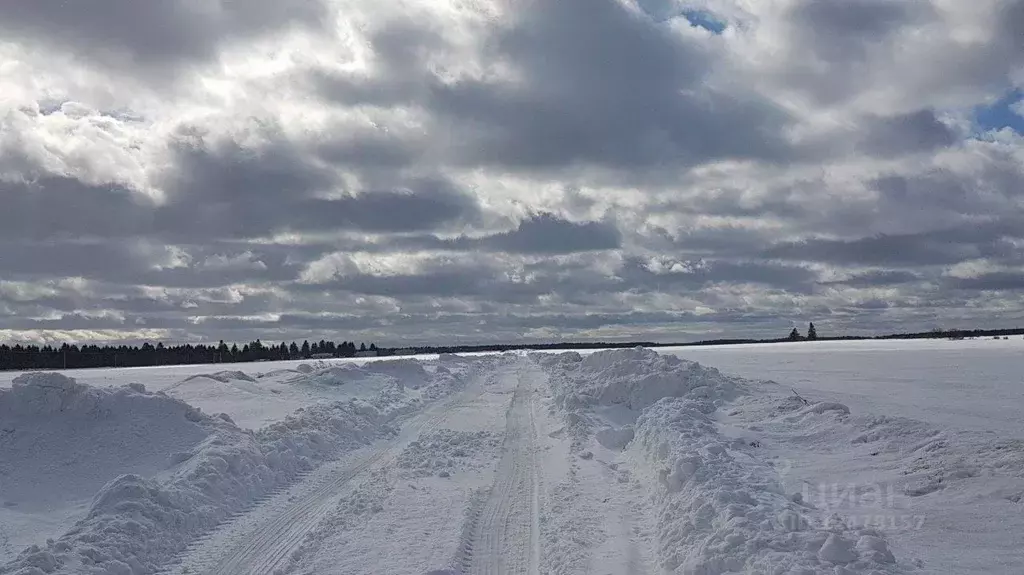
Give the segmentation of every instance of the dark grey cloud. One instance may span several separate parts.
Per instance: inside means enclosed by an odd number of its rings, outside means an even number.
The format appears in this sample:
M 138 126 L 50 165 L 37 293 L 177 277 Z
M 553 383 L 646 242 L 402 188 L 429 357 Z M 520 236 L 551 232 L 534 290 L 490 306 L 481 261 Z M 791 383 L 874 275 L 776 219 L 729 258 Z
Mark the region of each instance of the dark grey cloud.
M 497 25 L 491 32 L 488 59 L 507 63 L 518 73 L 515 81 L 464 78 L 443 82 L 416 62 L 422 62 L 424 51 L 444 49 L 442 39 L 430 30 L 402 21 L 381 30 L 371 39 L 383 74 L 370 80 L 314 72 L 314 83 L 328 99 L 349 105 L 392 105 L 404 102 L 427 109 L 433 117 L 434 129 L 446 135 L 451 161 L 461 165 L 507 167 L 522 170 L 552 170 L 578 165 L 594 165 L 626 171 L 656 168 L 675 170 L 713 159 L 742 158 L 781 159 L 789 148 L 780 133 L 789 119 L 781 109 L 754 94 L 743 97 L 710 91 L 703 83 L 712 66 L 713 55 L 696 42 L 689 41 L 612 0 L 533 1 L 518 11 L 513 26 Z
M 873 270 L 867 272 L 859 273 L 842 280 L 827 282 L 822 282 L 822 285 L 837 285 L 861 288 L 880 287 L 896 286 L 918 282 L 922 280 L 921 276 L 915 273 L 901 270 Z
M 87 184 L 76 178 L 46 174 L 28 173 L 27 179 L 15 182 L 0 180 L 0 197 L 4 197 L 4 209 L 0 211 L 0 236 L 8 240 L 27 240 L 80 239 L 98 236 L 113 237 L 131 235 L 152 225 L 154 206 L 143 197 L 122 186 L 112 184 L 104 185 Z
M 955 40 L 955 29 L 967 23 L 951 6 L 929 0 L 894 1 L 890 0 L 803 0 L 791 4 L 783 20 L 787 33 L 788 57 L 777 72 L 786 89 L 800 91 L 822 107 L 849 102 L 859 95 L 871 92 L 892 95 L 896 109 L 905 110 L 928 103 L 942 108 L 983 94 L 997 98 L 1012 88 L 1014 74 L 1024 60 L 1021 38 L 1024 9 L 1020 0 L 1013 0 L 987 6 L 979 10 L 996 9 L 988 38 L 980 42 L 965 43 Z
M 112 317 L 94 316 L 81 311 L 76 311 L 52 318 L 36 319 L 19 315 L 6 317 L 0 316 L 0 329 L 25 330 L 43 330 L 47 329 L 68 330 L 91 330 L 122 329 L 126 327 L 126 322 L 120 317 Z
M 880 202 L 883 209 L 900 214 L 915 211 L 918 219 L 929 214 L 944 213 L 958 221 L 968 216 L 988 218 L 992 216 L 1015 213 L 1014 205 L 1024 192 L 1024 176 L 1019 167 L 1009 162 L 987 166 L 981 173 L 966 176 L 941 168 L 910 176 L 892 174 L 880 177 L 868 183 L 881 194 Z
M 128 0 L 104 0 L 100 2 L 70 2 L 63 0 L 35 0 L 28 2 L 5 2 L 0 19 L 0 30 L 9 39 L 24 42 L 33 47 L 51 47 L 55 45 L 78 57 L 86 57 L 107 66 L 126 67 L 146 75 L 187 62 L 200 62 L 214 59 L 224 43 L 261 37 L 292 25 L 300 25 L 317 29 L 326 24 L 328 12 L 321 0 L 263 0 L 194 2 L 187 0 L 166 0 L 151 2 Z
M 535 303 L 542 296 L 554 297 L 556 301 L 583 303 L 592 302 L 594 296 L 607 297 L 627 291 L 639 294 L 667 293 L 699 295 L 701 290 L 717 285 L 751 284 L 798 293 L 812 293 L 818 275 L 805 267 L 773 263 L 714 261 L 687 262 L 690 271 L 659 273 L 651 270 L 647 261 L 630 257 L 612 275 L 595 271 L 588 263 L 542 259 L 524 266 L 522 270 L 497 266 L 483 266 L 470 263 L 446 263 L 417 272 L 383 275 L 352 273 L 296 287 L 306 291 L 330 290 L 334 292 L 402 298 L 435 297 L 467 298 L 521 305 Z
M 913 266 L 946 265 L 979 258 L 1005 259 L 1018 256 L 1020 251 L 1008 238 L 1022 237 L 1024 228 L 1015 227 L 1020 224 L 1019 219 L 1000 219 L 976 224 L 965 224 L 959 227 L 913 234 L 888 234 L 845 240 L 812 238 L 794 242 L 779 242 L 762 252 L 762 256 L 773 259 L 822 262 L 840 265 L 892 266 Z
M 695 257 L 712 256 L 727 258 L 741 258 L 754 253 L 770 242 L 773 236 L 771 233 L 737 224 L 708 228 L 668 230 L 656 227 L 648 238 L 651 248 L 658 252 L 684 254 Z
M 876 298 L 870 299 L 855 303 L 847 307 L 860 311 L 876 311 L 889 309 L 894 304 L 887 300 Z
M 460 238 L 446 243 L 452 247 L 463 249 L 482 249 L 486 250 L 528 254 L 559 254 L 590 251 L 612 250 L 621 247 L 622 235 L 614 222 L 570 222 L 550 214 L 537 214 L 523 220 L 515 230 L 500 233 L 480 238 Z
M 376 73 L 371 77 L 342 75 L 325 69 L 315 68 L 307 72 L 306 81 L 314 91 L 327 99 L 343 104 L 386 108 L 398 105 L 422 105 L 431 85 L 436 79 L 427 67 L 429 54 L 447 51 L 449 47 L 441 31 L 434 28 L 432 22 L 399 18 L 388 22 L 369 32 L 368 41 L 373 50 L 373 62 Z
M 918 235 L 880 235 L 851 240 L 812 239 L 776 244 L 762 253 L 764 257 L 776 259 L 823 262 L 846 265 L 926 265 L 947 264 L 982 256 L 982 252 L 976 246 L 961 244 L 950 244 L 938 238 Z
M 928 2 L 913 0 L 904 2 L 889 0 L 806 0 L 795 4 L 792 10 L 792 24 L 811 37 L 815 50 L 812 56 L 830 61 L 848 61 L 861 55 L 865 49 L 882 41 L 896 32 L 902 27 L 918 19 L 922 12 L 930 11 Z
M 947 278 L 946 285 L 952 289 L 986 291 L 1024 291 L 1024 273 L 1018 272 L 988 272 L 975 277 L 965 278 Z
M 544 282 L 513 282 L 496 269 L 466 264 L 449 264 L 421 272 L 386 275 L 375 275 L 366 273 L 352 274 L 344 277 L 309 285 L 294 286 L 296 290 L 316 291 L 327 290 L 335 292 L 387 297 L 403 299 L 421 297 L 483 299 L 508 303 L 530 304 L 536 301 L 538 297 L 550 292 L 550 286 Z
M 656 212 L 663 210 L 675 213 L 710 216 L 745 217 L 755 217 L 762 218 L 770 216 L 795 220 L 808 218 L 808 207 L 802 204 L 799 198 L 794 197 L 791 189 L 773 190 L 771 194 L 749 197 L 740 189 L 716 189 L 702 192 L 680 200 L 673 200 L 655 203 L 651 210 Z
M 0 217 L 0 237 L 22 240 L 50 241 L 137 237 L 158 238 L 177 243 L 258 238 L 285 231 L 310 232 L 348 230 L 367 232 L 418 232 L 435 230 L 451 224 L 476 223 L 481 213 L 476 199 L 443 176 L 393 177 L 387 187 L 352 192 L 344 191 L 335 169 L 317 162 L 315 156 L 304 153 L 303 144 L 275 138 L 258 147 L 244 147 L 230 139 L 209 143 L 184 138 L 175 143 L 174 163 L 159 183 L 168 196 L 162 205 L 120 185 L 93 185 L 74 178 L 27 171 L 20 181 L 0 181 L 0 191 L 7 200 Z
M 958 139 L 955 131 L 940 121 L 932 110 L 921 110 L 893 117 L 875 119 L 863 128 L 865 134 L 859 145 L 861 151 L 866 154 L 890 157 L 909 152 L 926 152 L 952 145 Z
M 173 199 L 155 215 L 157 228 L 168 233 L 202 234 L 207 236 L 240 238 L 265 236 L 275 232 L 292 230 L 304 232 L 347 229 L 371 232 L 412 232 L 436 229 L 446 224 L 471 222 L 479 216 L 479 208 L 475 199 L 442 176 L 396 178 L 390 188 L 349 192 L 326 199 L 322 195 L 338 191 L 342 185 L 334 170 L 315 161 L 315 157 L 303 153 L 302 143 L 293 143 L 271 132 L 269 143 L 254 149 L 245 148 L 231 140 L 208 144 L 188 138 L 179 142 L 176 149 L 176 164 L 166 177 L 165 185 Z
M 1022 56 L 1024 56 L 1024 0 L 1012 0 L 1000 4 L 1000 12 L 998 20 L 998 24 L 1013 48 L 1017 49 Z
M 659 274 L 651 270 L 647 262 L 639 259 L 629 259 L 620 274 L 627 286 L 645 286 L 650 289 L 666 290 L 670 293 L 677 290 L 697 290 L 718 284 L 753 284 L 800 293 L 810 293 L 813 289 L 817 274 L 811 270 L 800 266 L 772 263 L 744 262 L 705 260 L 679 262 L 687 271 L 667 271 Z

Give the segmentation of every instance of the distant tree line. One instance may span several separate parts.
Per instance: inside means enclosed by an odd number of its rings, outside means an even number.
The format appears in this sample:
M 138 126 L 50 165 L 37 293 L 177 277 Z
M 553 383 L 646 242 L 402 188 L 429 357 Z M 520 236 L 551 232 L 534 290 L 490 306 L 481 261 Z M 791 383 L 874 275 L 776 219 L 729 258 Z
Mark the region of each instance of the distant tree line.
M 215 345 L 189 344 L 170 346 L 158 342 L 155 346 L 147 342 L 139 346 L 108 346 L 84 345 L 80 347 L 66 343 L 58 347 L 48 346 L 0 345 L 0 370 L 66 369 L 110 367 L 132 367 L 189 364 L 226 363 L 304 359 L 320 356 L 341 357 L 353 357 L 359 352 L 378 352 L 377 345 L 344 341 L 338 345 L 332 341 L 321 340 L 316 342 L 265 344 L 258 339 L 239 348 L 237 344 L 229 345 L 222 341 Z
M 216 345 L 190 345 L 168 346 L 145 343 L 141 346 L 77 346 L 64 343 L 61 347 L 44 346 L 0 345 L 0 370 L 64 369 L 111 367 L 132 367 L 187 364 L 233 363 L 257 361 L 309 359 L 315 356 L 352 357 L 362 350 L 382 355 L 493 352 L 520 350 L 574 350 L 643 347 L 688 347 L 814 340 L 839 341 L 893 339 L 956 339 L 1020 335 L 1024 334 L 1024 328 L 981 330 L 947 330 L 937 329 L 925 332 L 869 336 L 819 336 L 812 322 L 805 338 L 795 327 L 787 337 L 772 339 L 722 339 L 680 343 L 640 342 L 561 342 L 538 344 L 497 344 L 406 347 L 400 350 L 344 341 L 340 344 L 328 341 L 265 345 L 259 339 L 239 347 L 235 344 L 229 346 L 223 340 Z

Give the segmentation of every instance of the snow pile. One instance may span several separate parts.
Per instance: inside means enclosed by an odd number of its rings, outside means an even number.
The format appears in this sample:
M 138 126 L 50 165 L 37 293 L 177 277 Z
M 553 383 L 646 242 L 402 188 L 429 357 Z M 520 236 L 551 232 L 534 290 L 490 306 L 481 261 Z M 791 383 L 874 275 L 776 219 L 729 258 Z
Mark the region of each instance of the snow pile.
M 880 531 L 847 526 L 838 515 L 811 522 L 817 511 L 786 495 L 777 471 L 745 441 L 723 436 L 718 423 L 721 409 L 750 391 L 747 383 L 693 363 L 644 349 L 602 351 L 582 359 L 577 353 L 534 357 L 548 372 L 554 400 L 574 437 L 573 450 L 583 459 L 597 458 L 625 449 L 625 454 L 658 515 L 656 526 L 659 559 L 665 572 L 707 575 L 742 573 L 849 575 L 855 573 L 901 573 Z M 780 417 L 797 420 L 845 418 L 849 410 L 839 404 L 810 404 L 796 397 Z
M 197 374 L 165 388 L 164 392 L 191 405 L 211 413 L 228 412 L 232 420 L 243 428 L 256 429 L 278 420 L 302 406 L 320 399 L 289 386 L 278 379 L 260 377 L 252 378 L 236 372 L 221 372 L 213 374 Z M 325 400 L 340 400 L 340 397 L 324 397 Z
M 900 572 L 880 533 L 872 529 L 860 529 L 848 526 L 838 517 L 829 517 L 818 527 L 807 520 L 813 510 L 786 496 L 774 468 L 719 434 L 714 421 L 715 405 L 704 399 L 676 398 L 661 401 L 643 412 L 637 422 L 636 440 L 630 449 L 654 471 L 659 487 L 654 496 L 661 510 L 658 524 L 660 552 L 664 568 L 672 572 L 717 574 L 731 572 L 834 574 Z
M 552 377 L 552 384 L 556 400 L 562 407 L 571 409 L 582 406 L 620 406 L 638 412 L 663 398 L 697 395 L 715 400 L 729 399 L 736 393 L 736 380 L 725 377 L 715 369 L 643 348 L 623 350 L 605 350 L 583 357 L 575 353 L 554 355 L 536 354 L 532 357 L 547 368 L 559 368 L 561 377 Z
M 483 453 L 495 453 L 501 447 L 501 439 L 494 434 L 484 431 L 469 432 L 440 429 L 429 433 L 410 443 L 399 455 L 396 461 L 397 466 L 408 471 L 407 475 L 414 477 L 424 477 L 432 475 L 443 477 L 449 477 L 459 469 L 479 469 L 490 463 L 490 458 L 481 457 Z
M 130 471 L 152 474 L 167 468 L 173 453 L 192 448 L 210 434 L 215 426 L 202 414 L 187 404 L 160 394 L 150 394 L 140 385 L 103 389 L 90 388 L 56 373 L 36 373 L 19 376 L 8 390 L 0 389 L 0 501 L 6 507 L 29 513 L 52 512 L 88 500 L 111 479 Z
M 410 388 L 417 389 L 428 384 L 430 380 L 430 375 L 421 361 L 409 359 L 390 360 L 371 362 L 363 365 L 362 369 L 370 373 L 389 375 Z
M 221 371 L 209 374 L 197 374 L 189 377 L 184 380 L 186 382 L 198 379 L 210 379 L 222 383 L 227 383 L 233 380 L 238 380 L 250 382 L 256 382 L 255 378 L 241 371 Z
M 633 422 L 641 411 L 663 398 L 684 396 L 705 398 L 718 404 L 734 396 L 739 388 L 736 380 L 724 376 L 715 369 L 643 348 L 601 351 L 584 357 L 577 353 L 551 354 L 532 354 L 531 358 L 547 369 L 556 405 L 566 413 L 567 422 L 579 445 L 583 439 L 593 434 L 601 445 L 609 449 L 621 450 L 634 438 Z
M 378 382 L 383 379 L 390 383 L 396 383 L 415 389 L 422 387 L 430 383 L 431 376 L 424 367 L 423 363 L 415 360 L 402 359 L 395 360 L 370 362 L 362 365 L 347 363 L 336 365 L 328 365 L 319 369 L 311 368 L 305 377 L 295 381 L 307 382 L 315 385 L 336 386 L 358 384 L 369 382 Z
M 116 476 L 96 493 L 84 519 L 59 539 L 26 549 L 14 561 L 0 568 L 0 574 L 37 575 L 43 573 L 109 573 L 131 575 L 152 573 L 196 537 L 324 461 L 396 431 L 390 424 L 400 415 L 421 406 L 423 397 L 399 385 L 389 386 L 373 399 L 318 404 L 301 410 L 275 424 L 255 432 L 239 429 L 226 417 L 209 417 L 184 403 L 158 394 L 148 394 L 138 385 L 114 391 L 96 390 L 59 375 L 35 375 L 21 377 L 10 392 L 0 392 L 0 416 L 7 427 L 11 410 L 22 420 L 65 412 L 91 414 L 97 418 L 138 418 L 139 429 L 117 427 L 123 449 L 153 450 L 142 433 L 152 421 L 156 435 L 182 436 L 165 422 L 177 417 L 197 431 L 191 444 L 169 455 L 159 454 L 165 470 L 150 478 L 158 469 L 133 466 L 133 472 Z M 462 381 L 446 370 L 426 386 L 437 396 L 457 390 Z M 97 451 L 116 458 L 119 447 L 95 437 Z M 17 452 L 24 461 L 30 459 L 27 444 Z M 36 469 L 25 477 L 46 477 Z M 0 438 L 0 449 L 5 449 L 10 440 Z

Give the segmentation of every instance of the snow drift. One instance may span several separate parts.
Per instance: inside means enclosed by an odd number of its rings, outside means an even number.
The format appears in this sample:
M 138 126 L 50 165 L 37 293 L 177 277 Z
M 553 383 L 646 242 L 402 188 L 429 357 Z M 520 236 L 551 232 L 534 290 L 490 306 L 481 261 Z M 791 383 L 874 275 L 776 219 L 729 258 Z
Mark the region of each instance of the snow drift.
M 403 359 L 371 362 L 364 365 L 348 363 L 329 366 L 320 370 L 312 369 L 308 378 L 302 378 L 298 381 L 315 385 L 335 386 L 354 385 L 384 381 L 396 385 L 405 386 L 415 389 L 425 386 L 430 382 L 431 376 L 424 367 L 423 363 L 415 360 Z
M 690 395 L 707 398 L 720 403 L 736 394 L 736 382 L 715 370 L 671 356 L 664 356 L 643 347 L 627 350 L 607 350 L 584 356 L 574 352 L 555 355 L 533 353 L 532 358 L 548 370 L 555 403 L 566 413 L 570 429 L 579 442 L 593 435 L 604 448 L 622 450 L 634 437 L 634 422 L 643 410 L 663 398 Z
M 585 358 L 576 353 L 531 356 L 548 371 L 555 403 L 574 436 L 573 450 L 583 458 L 593 457 L 590 449 L 625 450 L 657 512 L 658 552 L 662 568 L 668 572 L 701 575 L 733 573 L 788 573 L 841 575 L 856 573 L 893 573 L 900 572 L 881 532 L 847 526 L 838 517 L 824 518 L 819 527 L 805 520 L 812 511 L 786 495 L 776 470 L 743 441 L 722 437 L 715 420 L 721 408 L 749 391 L 749 383 L 684 360 L 640 348 L 598 352 Z M 843 414 L 842 405 L 820 404 L 801 410 L 801 417 L 827 417 L 829 413 Z
M 458 376 L 446 369 L 422 379 L 423 392 L 412 392 L 400 384 L 388 386 L 374 398 L 317 404 L 297 411 L 282 421 L 256 431 L 241 430 L 226 416 L 213 417 L 161 393 L 151 394 L 138 384 L 115 390 L 94 389 L 57 374 L 32 374 L 20 377 L 9 392 L 0 389 L 0 426 L 14 431 L 0 435 L 0 464 L 13 469 L 20 463 L 30 465 L 14 481 L 4 480 L 5 496 L 28 500 L 38 491 L 52 486 L 34 487 L 50 466 L 61 464 L 50 457 L 38 457 L 42 437 L 55 446 L 61 436 L 89 430 L 82 438 L 73 438 L 71 445 L 81 449 L 91 445 L 79 462 L 83 469 L 105 469 L 92 483 L 77 490 L 80 495 L 91 489 L 95 494 L 84 517 L 65 535 L 25 549 L 15 560 L 0 568 L 0 574 L 34 575 L 54 573 L 142 575 L 152 573 L 185 548 L 188 543 L 263 496 L 294 481 L 301 474 L 342 453 L 395 433 L 392 423 L 403 414 L 421 407 L 424 401 L 450 393 L 462 385 Z M 63 472 L 50 474 L 70 483 L 76 479 Z M 124 454 L 140 454 L 116 464 Z M 62 450 L 70 461 L 74 449 Z
M 114 477 L 130 471 L 153 474 L 168 467 L 171 456 L 177 452 L 190 449 L 213 432 L 215 427 L 199 411 L 184 403 L 160 394 L 149 394 L 140 384 L 112 389 L 94 389 L 57 374 L 39 373 L 18 376 L 9 390 L 0 390 L 0 500 L 23 511 L 51 511 L 89 498 Z

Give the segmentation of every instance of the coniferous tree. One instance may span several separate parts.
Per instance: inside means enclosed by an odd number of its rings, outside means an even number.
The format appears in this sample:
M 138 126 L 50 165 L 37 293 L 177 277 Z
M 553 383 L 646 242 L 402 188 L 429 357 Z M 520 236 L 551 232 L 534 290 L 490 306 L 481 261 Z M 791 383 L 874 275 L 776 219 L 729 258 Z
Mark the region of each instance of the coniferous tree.
M 814 322 L 810 322 L 807 334 L 807 340 L 817 340 L 817 334 L 816 329 L 813 323 Z
M 801 339 L 801 335 L 800 335 L 798 330 L 794 327 L 792 331 L 790 332 L 788 340 L 792 341 L 798 341 Z

